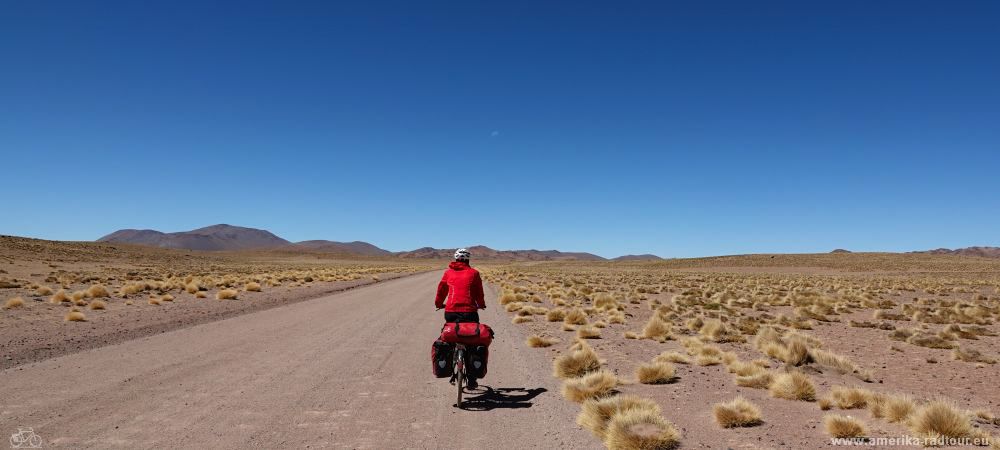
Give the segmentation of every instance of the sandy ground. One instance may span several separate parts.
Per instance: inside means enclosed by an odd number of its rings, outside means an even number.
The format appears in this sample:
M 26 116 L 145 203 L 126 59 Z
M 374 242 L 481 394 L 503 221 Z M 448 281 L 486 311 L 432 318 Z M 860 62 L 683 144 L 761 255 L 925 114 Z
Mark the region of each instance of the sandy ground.
M 623 337 L 625 331 L 639 332 L 653 313 L 646 305 L 625 304 L 629 324 L 611 324 L 601 330 L 601 338 L 587 341 L 606 362 L 606 367 L 624 380 L 634 380 L 618 389 L 624 393 L 633 394 L 656 401 L 663 409 L 663 416 L 676 425 L 682 435 L 680 448 L 747 449 L 794 449 L 835 448 L 823 428 L 823 415 L 830 413 L 854 416 L 864 421 L 873 437 L 902 438 L 910 434 L 904 426 L 872 418 L 867 410 L 820 410 L 815 402 L 793 401 L 773 398 L 764 390 L 737 386 L 724 365 L 708 366 L 677 364 L 677 382 L 661 385 L 646 385 L 635 382 L 635 367 L 666 351 L 685 352 L 678 339 L 660 343 L 649 340 L 631 340 Z M 1000 414 L 1000 391 L 995 386 L 1000 377 L 1000 364 L 986 365 L 952 360 L 950 350 L 926 348 L 887 339 L 888 331 L 849 327 L 848 320 L 872 320 L 871 310 L 838 317 L 841 322 L 818 323 L 816 328 L 806 332 L 822 339 L 826 348 L 849 357 L 874 373 L 873 382 L 864 382 L 850 375 L 827 370 L 815 370 L 808 372 L 817 387 L 817 397 L 822 397 L 834 386 L 860 387 L 878 392 L 908 394 L 918 399 L 949 399 L 965 409 L 990 411 L 994 415 Z M 731 400 L 740 394 L 761 407 L 764 423 L 757 427 L 722 429 L 713 421 L 712 404 Z M 513 326 L 523 329 L 526 333 L 560 338 L 563 342 L 547 349 L 530 349 L 530 351 L 549 354 L 560 353 L 575 339 L 575 332 L 561 330 L 562 322 L 546 322 L 544 316 L 536 316 L 535 321 Z M 990 356 L 1000 356 L 1000 336 L 984 336 L 974 341 L 962 340 L 961 345 L 979 349 Z M 764 357 L 748 343 L 723 343 L 718 345 L 724 350 L 736 352 L 744 361 Z M 1000 422 L 993 424 L 976 424 L 982 429 L 1000 435 Z M 674 327 L 679 337 L 698 335 L 685 330 L 678 322 Z M 771 308 L 770 314 L 791 313 L 791 307 Z M 667 301 L 672 294 L 657 294 L 649 297 Z M 924 448 L 919 446 L 882 447 L 871 445 L 864 448 Z M 914 326 L 911 322 L 897 322 L 899 327 Z M 948 448 L 984 448 L 980 447 L 943 447 Z M 989 329 L 1000 331 L 996 324 Z M 927 358 L 938 362 L 928 364 Z
M 497 307 L 495 291 L 488 290 L 488 308 L 481 319 L 495 327 L 498 336 L 492 347 L 489 374 L 479 390 L 469 395 L 470 409 L 454 408 L 454 387 L 430 374 L 429 349 L 443 319 L 431 304 L 439 274 L 435 272 L 397 279 L 362 288 L 78 352 L 0 371 L 0 432 L 15 432 L 18 426 L 32 427 L 48 447 L 99 448 L 478 448 L 601 448 L 600 443 L 573 423 L 579 407 L 562 399 L 550 370 L 551 351 L 524 348 L 524 331 L 511 325 L 505 313 Z

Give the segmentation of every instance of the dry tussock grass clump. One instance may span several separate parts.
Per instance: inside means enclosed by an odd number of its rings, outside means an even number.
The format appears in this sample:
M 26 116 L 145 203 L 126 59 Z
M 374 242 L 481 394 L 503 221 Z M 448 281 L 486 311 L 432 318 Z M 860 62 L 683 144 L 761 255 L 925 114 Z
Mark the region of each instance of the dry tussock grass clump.
M 921 406 L 914 412 L 908 423 L 910 430 L 919 437 L 926 438 L 969 438 L 974 437 L 974 429 L 968 416 L 948 402 L 941 400 L 936 400 Z
M 977 350 L 969 348 L 962 349 L 959 345 L 952 351 L 952 356 L 954 360 L 979 363 L 992 364 L 997 363 L 997 359 L 993 358 L 987 357 Z
M 773 397 L 793 400 L 810 401 L 815 401 L 816 390 L 814 385 L 806 374 L 799 372 L 788 372 L 777 375 L 773 380 L 769 387 L 769 392 Z
M 577 418 L 577 424 L 589 430 L 598 438 L 604 440 L 607 434 L 607 428 L 612 417 L 630 410 L 646 410 L 658 415 L 662 412 L 660 407 L 653 401 L 633 395 L 616 395 L 608 397 L 587 400 L 583 403 L 581 411 Z
M 614 415 L 611 419 L 606 432 L 605 444 L 609 450 L 662 449 L 674 449 L 680 444 L 680 435 L 674 425 L 665 419 L 658 413 L 644 409 L 631 409 Z
M 561 308 L 553 308 L 546 313 L 546 320 L 549 322 L 556 322 L 563 321 L 566 316 L 566 311 Z
M 577 336 L 582 339 L 599 339 L 601 334 L 600 329 L 596 328 L 592 326 L 583 326 L 577 329 Z
M 565 325 L 587 325 L 587 315 L 582 309 L 578 308 L 574 308 L 564 315 L 563 321 Z
M 105 302 L 101 300 L 94 300 L 88 305 L 91 310 L 105 310 L 106 308 L 106 302 Z
M 512 323 L 515 324 L 520 324 L 529 322 L 533 322 L 533 321 L 532 317 L 528 316 L 519 316 L 521 315 L 513 317 L 512 319 Z
M 65 289 L 61 289 L 53 295 L 52 293 L 52 298 L 49 299 L 49 303 L 61 303 L 70 301 L 69 294 L 67 294 Z
M 850 416 L 835 415 L 832 414 L 824 416 L 824 428 L 831 437 L 838 438 L 861 438 L 867 436 L 867 430 L 863 422 Z
M 658 315 L 653 315 L 646 324 L 643 329 L 641 334 L 642 338 L 656 340 L 662 342 L 671 338 L 671 326 Z
M 561 355 L 555 359 L 553 363 L 554 369 L 554 376 L 562 379 L 579 377 L 596 370 L 600 369 L 600 361 L 595 351 L 588 345 L 581 341 L 573 346 L 567 354 Z
M 259 283 L 255 282 L 250 282 L 245 285 L 245 291 L 252 292 L 260 292 L 261 290 L 261 286 Z
M 72 322 L 82 322 L 87 320 L 84 314 L 75 308 L 68 312 L 64 318 L 65 321 Z
M 895 395 L 887 398 L 884 403 L 884 416 L 886 420 L 892 423 L 906 423 L 916 410 L 916 404 L 914 400 L 908 396 L 904 395 Z
M 36 289 L 35 294 L 37 296 L 48 296 L 53 294 L 53 291 L 50 287 L 46 286 L 40 286 Z
M 718 403 L 714 405 L 713 412 L 716 422 L 724 428 L 757 426 L 762 423 L 762 416 L 759 408 L 755 405 L 740 395 L 731 401 L 726 403 Z
M 225 289 L 219 291 L 216 295 L 216 299 L 219 300 L 231 299 L 233 300 L 238 299 L 238 292 L 234 289 Z
M 154 296 L 153 296 L 148 299 L 148 304 L 156 306 L 160 306 L 161 302 L 159 298 Z
M 96 284 L 89 287 L 86 292 L 86 296 L 90 298 L 106 298 L 110 297 L 110 292 L 102 285 Z
M 662 353 L 653 359 L 655 361 L 660 361 L 681 364 L 690 364 L 691 362 L 689 357 L 680 353 L 672 351 Z
M 641 384 L 666 384 L 671 383 L 677 380 L 675 367 L 671 364 L 667 362 L 657 361 L 652 362 L 639 365 L 636 369 L 636 377 Z
M 2 309 L 9 309 L 20 308 L 25 305 L 23 298 L 19 297 L 14 297 L 7 300 L 4 305 Z
M 872 398 L 873 393 L 865 389 L 840 387 L 831 388 L 829 395 L 826 399 L 830 404 L 834 405 L 840 409 L 855 409 L 866 408 L 870 399 Z
M 618 379 L 614 374 L 606 370 L 597 370 L 599 371 L 589 373 L 579 378 L 570 378 L 565 380 L 562 389 L 563 396 L 569 400 L 577 403 L 581 403 L 592 398 L 605 396 L 611 392 L 618 384 Z
M 529 347 L 536 348 L 540 348 L 549 347 L 559 341 L 557 339 L 540 336 L 536 335 L 533 335 L 526 339 L 526 343 Z
M 769 389 L 774 379 L 774 374 L 770 372 L 766 371 L 758 374 L 743 376 L 737 376 L 735 381 L 738 386 L 747 387 L 757 389 Z

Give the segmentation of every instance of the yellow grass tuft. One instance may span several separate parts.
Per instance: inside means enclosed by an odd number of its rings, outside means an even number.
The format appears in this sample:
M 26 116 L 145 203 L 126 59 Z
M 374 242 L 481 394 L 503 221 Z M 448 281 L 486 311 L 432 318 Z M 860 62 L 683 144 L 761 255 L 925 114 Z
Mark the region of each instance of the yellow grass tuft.
M 835 438 L 861 438 L 867 436 L 867 431 L 864 423 L 859 420 L 849 416 L 835 415 L 831 414 L 824 416 L 824 428 L 829 435 Z
M 196 298 L 206 298 L 207 296 L 207 294 L 203 291 L 198 291 L 195 295 Z
M 727 403 L 719 403 L 714 405 L 713 412 L 717 423 L 724 428 L 741 427 L 746 427 L 758 425 L 762 423 L 761 413 L 758 407 L 743 397 L 739 396 L 732 401 Z
M 670 383 L 676 380 L 675 372 L 675 367 L 671 364 L 667 362 L 663 362 L 653 361 L 655 362 L 639 365 L 636 369 L 636 376 L 639 382 L 645 384 L 665 384 Z
M 906 423 L 916 410 L 916 404 L 914 400 L 908 396 L 904 395 L 889 396 L 885 401 L 884 410 L 884 416 L 887 421 L 895 423 Z
M 660 407 L 653 401 L 633 395 L 617 395 L 613 396 L 588 400 L 583 403 L 580 413 L 577 418 L 577 424 L 589 430 L 597 437 L 603 440 L 606 436 L 607 428 L 612 417 L 630 410 L 642 410 L 649 411 L 657 415 L 661 413 Z
M 606 370 L 600 370 L 595 372 L 589 373 L 579 378 L 572 378 L 565 380 L 562 389 L 563 396 L 569 400 L 574 402 L 581 403 L 589 399 L 605 396 L 611 392 L 618 384 L 618 379 L 614 374 Z
M 22 297 L 14 297 L 7 300 L 4 305 L 2 309 L 11 309 L 23 307 L 25 303 Z
M 662 353 L 653 359 L 655 361 L 661 361 L 680 364 L 690 364 L 691 362 L 689 357 L 680 353 L 673 351 L 672 351 Z
M 588 345 L 580 343 L 576 349 L 571 349 L 568 353 L 561 355 L 555 359 L 553 363 L 554 369 L 554 376 L 562 379 L 579 377 L 591 372 L 598 370 L 600 367 L 600 362 L 595 351 Z
M 68 302 L 70 299 L 68 294 L 66 294 L 66 289 L 61 289 L 49 298 L 49 303 L 57 303 Z
M 590 326 L 583 326 L 577 329 L 577 337 L 584 339 L 599 339 L 601 334 L 600 329 Z
M 157 306 L 161 305 L 161 302 L 159 298 L 155 297 L 150 297 L 148 301 L 148 304 Z
M 106 302 L 105 302 L 101 300 L 92 300 L 94 301 L 90 302 L 89 307 L 92 310 L 102 310 L 106 309 Z
M 86 294 L 89 298 L 106 298 L 110 297 L 110 293 L 105 286 L 98 284 L 96 284 L 91 286 L 87 289 Z
M 815 396 L 816 392 L 815 387 L 807 375 L 800 372 L 790 372 L 777 375 L 770 385 L 769 390 L 773 397 L 793 400 L 810 401 L 815 401 Z
M 678 447 L 680 440 L 680 434 L 673 425 L 658 413 L 644 409 L 630 409 L 614 415 L 609 422 L 606 434 L 605 444 L 609 450 L 662 449 L 672 449 Z
M 574 308 L 568 312 L 563 319 L 564 324 L 569 325 L 587 325 L 587 317 L 586 313 L 582 310 L 578 308 Z
M 546 320 L 550 322 L 558 322 L 564 320 L 566 313 L 565 309 L 559 308 L 555 308 L 550 310 L 546 314 Z
M 533 335 L 526 339 L 527 346 L 534 348 L 539 348 L 548 347 L 558 342 L 558 340 L 551 338 Z
M 234 300 L 238 298 L 238 292 L 234 289 L 224 289 L 217 292 L 216 297 L 217 300 L 233 299 Z
M 867 407 L 869 399 L 873 396 L 872 392 L 865 389 L 840 387 L 833 387 L 830 392 L 829 399 L 831 403 L 841 409 L 858 409 Z
M 255 282 L 250 282 L 245 285 L 245 290 L 249 292 L 260 292 L 261 290 L 261 286 L 259 283 Z
M 746 376 L 739 376 L 735 379 L 738 386 L 747 387 L 758 389 L 768 389 L 773 381 L 774 375 L 770 372 L 763 372 L 758 374 Z
M 646 339 L 658 340 L 662 342 L 670 339 L 671 333 L 671 328 L 670 324 L 660 318 L 659 315 L 653 315 L 644 327 L 641 336 Z
M 926 438 L 937 438 L 941 437 L 952 438 L 965 438 L 974 437 L 974 429 L 968 416 L 950 403 L 942 400 L 936 400 L 928 403 L 918 408 L 911 417 L 908 423 L 910 430 L 919 437 Z
M 75 309 L 67 313 L 64 319 L 65 321 L 76 322 L 82 322 L 87 320 L 84 314 L 74 308 Z
M 45 296 L 52 295 L 53 291 L 50 287 L 46 286 L 40 286 L 35 290 L 35 295 L 40 296 Z

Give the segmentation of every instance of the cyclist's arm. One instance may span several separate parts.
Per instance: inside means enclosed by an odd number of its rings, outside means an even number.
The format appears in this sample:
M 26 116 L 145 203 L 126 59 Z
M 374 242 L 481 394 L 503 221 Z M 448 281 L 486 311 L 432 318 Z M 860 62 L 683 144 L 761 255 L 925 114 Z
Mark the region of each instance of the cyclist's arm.
M 436 295 L 435 300 L 435 304 L 436 308 L 440 309 L 445 307 L 445 301 L 448 295 L 449 287 L 445 277 L 443 277 L 438 286 Z
M 481 278 L 478 272 L 474 276 L 473 282 L 471 288 L 471 296 L 474 303 L 479 309 L 485 309 L 486 307 L 484 296 L 483 286 Z

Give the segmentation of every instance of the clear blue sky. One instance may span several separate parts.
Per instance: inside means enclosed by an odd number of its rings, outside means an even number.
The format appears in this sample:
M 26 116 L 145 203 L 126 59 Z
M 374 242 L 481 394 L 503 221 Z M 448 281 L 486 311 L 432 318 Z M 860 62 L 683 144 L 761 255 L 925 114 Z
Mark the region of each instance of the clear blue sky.
M 268 229 L 287 239 L 365 240 L 393 250 L 481 243 L 497 248 L 530 248 L 590 251 L 606 256 L 649 252 L 668 257 L 763 252 L 824 252 L 836 248 L 891 251 L 1000 244 L 1000 1 L 658 2 L 265 2 L 7 1 L 0 12 L 0 193 L 0 233 L 53 239 L 91 240 L 122 227 L 179 231 L 222 222 Z

